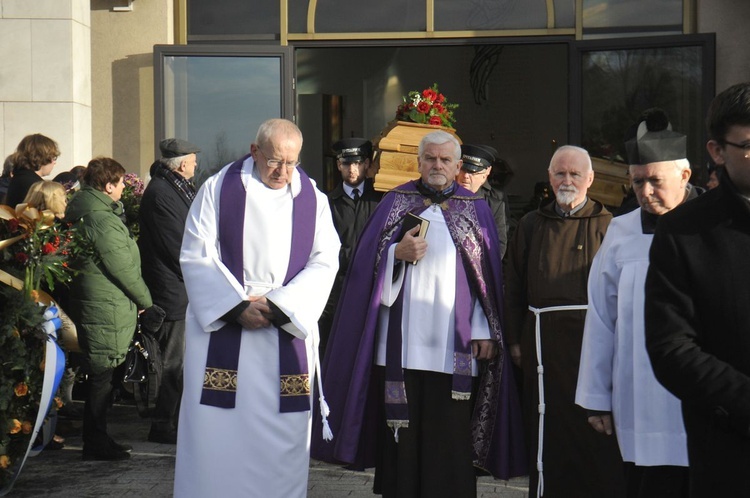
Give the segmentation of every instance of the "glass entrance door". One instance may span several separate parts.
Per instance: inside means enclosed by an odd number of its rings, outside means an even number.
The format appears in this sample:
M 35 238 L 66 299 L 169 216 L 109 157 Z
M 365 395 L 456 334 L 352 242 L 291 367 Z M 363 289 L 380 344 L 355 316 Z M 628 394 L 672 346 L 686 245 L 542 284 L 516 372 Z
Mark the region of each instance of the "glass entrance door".
M 175 137 L 188 140 L 201 148 L 196 178 L 198 185 L 226 164 L 247 154 L 259 125 L 267 119 L 279 117 L 294 120 L 294 78 L 293 53 L 291 47 L 225 46 L 171 46 L 156 46 L 154 52 L 156 113 L 155 144 L 164 138 Z

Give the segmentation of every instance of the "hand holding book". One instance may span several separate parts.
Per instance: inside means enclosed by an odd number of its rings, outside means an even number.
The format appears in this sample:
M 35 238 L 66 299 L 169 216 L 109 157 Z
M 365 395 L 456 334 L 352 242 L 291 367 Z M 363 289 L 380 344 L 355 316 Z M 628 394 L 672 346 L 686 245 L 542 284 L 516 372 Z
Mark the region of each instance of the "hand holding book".
M 407 261 L 414 265 L 424 256 L 427 250 L 427 243 L 424 238 L 430 221 L 408 212 L 404 220 L 395 251 L 395 257 L 399 260 Z

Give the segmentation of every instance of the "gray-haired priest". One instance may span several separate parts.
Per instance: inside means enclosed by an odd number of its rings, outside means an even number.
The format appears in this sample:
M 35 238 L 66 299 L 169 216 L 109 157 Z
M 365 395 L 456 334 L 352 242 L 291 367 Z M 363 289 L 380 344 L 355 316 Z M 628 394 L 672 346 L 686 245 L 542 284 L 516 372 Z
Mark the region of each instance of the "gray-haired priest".
M 599 433 L 616 434 L 623 459 L 629 497 L 641 498 L 652 496 L 686 497 L 688 489 L 688 454 L 680 401 L 659 384 L 652 370 L 645 345 L 644 293 L 650 250 L 658 218 L 699 193 L 688 182 L 691 172 L 686 156 L 686 136 L 671 129 L 667 116 L 661 109 L 649 109 L 631 130 L 633 136 L 626 141 L 631 181 L 640 208 L 614 219 L 609 226 L 601 247 L 594 258 L 588 282 L 589 307 L 586 318 L 575 402 L 588 411 L 588 423 Z
M 298 128 L 290 121 L 274 118 L 261 124 L 249 155 L 225 167 L 203 184 L 188 214 L 180 259 L 189 299 L 187 315 L 184 390 L 179 423 L 174 495 L 178 497 L 236 496 L 249 497 L 306 497 L 307 491 L 311 421 L 311 383 L 317 363 L 318 321 L 338 268 L 339 239 L 333 225 L 327 199 L 297 165 L 303 138 Z

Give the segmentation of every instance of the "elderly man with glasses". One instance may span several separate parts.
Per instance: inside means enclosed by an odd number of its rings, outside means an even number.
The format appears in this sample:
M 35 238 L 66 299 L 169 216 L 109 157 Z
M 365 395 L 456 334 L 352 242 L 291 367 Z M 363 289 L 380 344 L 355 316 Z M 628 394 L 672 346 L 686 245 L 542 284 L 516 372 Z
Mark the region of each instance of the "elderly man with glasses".
M 327 199 L 298 165 L 303 136 L 295 124 L 284 119 L 271 119 L 261 124 L 249 155 L 227 166 L 206 181 L 196 197 L 187 218 L 180 260 L 189 300 L 187 314 L 183 396 L 179 422 L 174 496 L 304 497 L 307 493 L 313 379 L 317 363 L 318 321 L 338 268 L 339 240 L 334 228 Z

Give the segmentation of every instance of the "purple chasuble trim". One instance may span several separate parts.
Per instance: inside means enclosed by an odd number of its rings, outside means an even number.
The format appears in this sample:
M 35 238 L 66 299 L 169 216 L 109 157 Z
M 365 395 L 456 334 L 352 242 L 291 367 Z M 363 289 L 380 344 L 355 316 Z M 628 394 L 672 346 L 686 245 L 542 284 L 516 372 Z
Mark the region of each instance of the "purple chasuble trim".
M 212 333 L 209 342 L 203 388 L 200 403 L 221 408 L 234 408 L 237 388 L 237 373 L 242 332 L 242 327 L 236 323 L 227 323 L 220 329 Z M 228 168 L 220 190 L 219 235 L 221 260 L 240 284 L 244 283 L 243 246 L 246 193 L 241 176 L 241 169 L 244 162 L 251 155 L 246 155 Z M 280 391 L 280 412 L 309 411 L 309 375 L 305 342 L 279 330 Z M 305 267 L 312 249 L 315 231 L 316 198 L 309 177 L 300 169 L 301 192 L 293 201 L 292 245 L 287 273 L 284 282 L 284 286 Z

